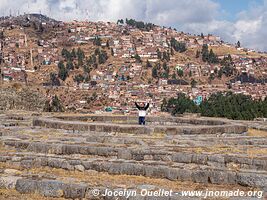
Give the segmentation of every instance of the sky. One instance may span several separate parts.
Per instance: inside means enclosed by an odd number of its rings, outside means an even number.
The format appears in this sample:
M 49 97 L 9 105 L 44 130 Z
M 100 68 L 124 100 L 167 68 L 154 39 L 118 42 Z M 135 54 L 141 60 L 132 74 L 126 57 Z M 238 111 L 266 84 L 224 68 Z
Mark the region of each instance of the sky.
M 193 34 L 214 34 L 220 36 L 224 41 L 232 43 L 240 41 L 242 46 L 262 51 L 267 51 L 267 43 L 264 38 L 267 38 L 267 10 L 267 0 L 0 0 L 0 15 L 9 15 L 10 11 L 14 15 L 26 13 L 42 13 L 58 20 L 66 21 L 70 21 L 74 19 L 79 20 L 102 21 L 112 21 L 116 22 L 119 19 L 131 18 L 157 24 L 163 26 L 176 28 L 177 30 Z

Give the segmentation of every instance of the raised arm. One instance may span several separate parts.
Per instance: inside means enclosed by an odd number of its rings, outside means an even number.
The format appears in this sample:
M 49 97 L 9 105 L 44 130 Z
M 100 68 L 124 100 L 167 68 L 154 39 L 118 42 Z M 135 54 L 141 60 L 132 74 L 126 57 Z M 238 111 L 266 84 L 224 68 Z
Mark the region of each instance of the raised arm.
M 139 111 L 140 107 L 135 101 L 135 105 Z
M 146 110 L 148 109 L 150 104 L 148 102 L 145 107 L 145 111 Z

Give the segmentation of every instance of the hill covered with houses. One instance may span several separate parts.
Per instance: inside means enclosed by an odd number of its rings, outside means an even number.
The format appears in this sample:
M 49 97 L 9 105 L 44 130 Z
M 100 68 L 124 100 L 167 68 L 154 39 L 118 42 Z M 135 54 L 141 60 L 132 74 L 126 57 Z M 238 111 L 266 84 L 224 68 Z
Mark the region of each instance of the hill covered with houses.
M 255 99 L 264 99 L 267 95 L 266 81 L 267 77 L 267 54 L 244 48 L 239 42 L 232 44 L 223 41 L 219 36 L 199 34 L 195 35 L 160 26 L 131 19 L 120 19 L 116 22 L 97 22 L 83 21 L 61 22 L 39 14 L 31 14 L 15 17 L 0 17 L 0 48 L 1 84 L 21 83 L 38 90 L 49 98 L 56 94 L 68 110 L 87 110 L 99 112 L 109 107 L 118 112 L 132 112 L 133 102 L 138 100 L 149 101 L 153 105 L 151 112 L 157 113 L 164 98 L 176 97 L 178 93 L 184 93 L 191 99 L 208 99 L 214 92 L 229 91 L 250 95 Z

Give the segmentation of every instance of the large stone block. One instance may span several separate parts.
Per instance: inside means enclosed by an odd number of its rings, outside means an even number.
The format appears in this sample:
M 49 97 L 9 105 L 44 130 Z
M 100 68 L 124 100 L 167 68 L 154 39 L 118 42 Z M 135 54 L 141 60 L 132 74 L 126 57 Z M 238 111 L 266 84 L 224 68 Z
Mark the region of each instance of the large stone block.
M 192 173 L 192 180 L 197 183 L 208 183 L 210 182 L 209 177 L 210 176 L 209 171 L 199 170 L 194 170 Z
M 24 179 L 18 179 L 16 183 L 15 188 L 18 192 L 23 193 L 34 193 L 36 191 L 37 187 L 37 182 L 36 180 Z
M 178 152 L 180 153 L 176 153 L 172 155 L 172 160 L 173 162 L 184 163 L 192 163 L 193 155 L 192 153 Z
M 266 187 L 267 183 L 267 175 L 260 174 L 254 173 L 237 173 L 237 181 L 236 179 L 237 184 L 239 184 L 243 186 L 257 187 L 262 188 Z
M 84 198 L 86 193 L 87 185 L 83 184 L 65 184 L 64 187 L 64 198 L 73 199 L 82 199 Z
M 17 180 L 21 179 L 21 177 L 13 176 L 3 176 L 1 177 L 0 178 L 0 188 L 3 189 L 14 189 L 16 185 L 17 181 Z
M 118 159 L 120 159 L 131 160 L 133 156 L 132 155 L 131 151 L 126 149 L 121 149 L 119 150 L 118 151 Z
M 37 181 L 37 189 L 38 193 L 47 197 L 54 197 L 58 198 L 63 196 L 64 192 L 63 193 L 64 186 L 65 185 L 61 182 L 54 180 L 44 180 L 40 181 Z

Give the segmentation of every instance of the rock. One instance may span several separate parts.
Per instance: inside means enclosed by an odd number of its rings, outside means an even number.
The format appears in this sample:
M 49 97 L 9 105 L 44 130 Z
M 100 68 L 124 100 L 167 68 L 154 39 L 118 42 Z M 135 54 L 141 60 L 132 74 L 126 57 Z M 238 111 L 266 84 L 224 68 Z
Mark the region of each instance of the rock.
M 261 175 L 254 173 L 238 173 L 237 175 L 236 182 L 241 185 L 243 186 L 258 187 L 262 188 L 266 187 L 267 183 L 267 175 L 265 175 L 261 174 Z
M 85 167 L 82 165 L 75 165 L 74 168 L 76 170 L 81 171 L 79 172 L 84 172 L 85 171 Z
M 61 167 L 63 169 L 70 170 L 74 170 L 74 166 L 70 165 L 68 161 L 63 161 Z
M 144 155 L 143 155 L 139 153 L 132 155 L 132 158 L 137 161 L 140 161 L 144 160 Z
M 20 166 L 23 168 L 25 168 L 30 169 L 32 166 L 33 161 L 31 160 L 23 160 L 20 162 Z
M 0 177 L 0 188 L 3 189 L 14 189 L 17 182 L 20 178 L 21 177 L 11 176 L 7 176 L 5 177 Z
M 201 183 L 207 183 L 211 182 L 209 180 L 209 173 L 208 171 L 200 170 L 196 170 L 192 172 L 192 178 L 194 182 Z
M 36 191 L 37 187 L 37 182 L 36 180 L 24 179 L 18 179 L 16 183 L 15 188 L 18 192 L 23 193 L 34 193 Z
M 15 156 L 11 158 L 12 161 L 17 162 L 21 161 L 22 158 L 20 157 L 15 157 Z
M 85 195 L 87 187 L 85 184 L 72 184 L 68 185 L 65 185 L 64 190 L 64 198 L 77 199 L 81 199 L 85 197 Z
M 143 190 L 141 189 L 148 190 L 156 190 L 156 186 L 152 185 L 139 185 L 138 184 L 137 189 Z
M 64 184 L 61 182 L 54 180 L 45 180 L 41 181 L 38 181 L 37 184 L 37 190 L 40 194 L 45 196 L 48 197 L 52 197 L 57 198 L 62 197 L 64 193 L 63 188 L 64 190 Z
M 9 174 L 14 175 L 21 173 L 21 171 L 14 169 L 5 169 L 4 172 L 5 174 Z
M 193 154 L 189 153 L 181 152 L 179 153 L 175 153 L 172 157 L 172 161 L 180 163 L 192 163 Z
M 48 161 L 48 166 L 50 167 L 57 168 L 61 168 L 63 161 L 62 159 L 54 158 L 49 158 Z
M 119 150 L 118 153 L 118 159 L 132 160 L 130 159 L 132 159 L 132 155 L 130 150 L 122 149 L 124 150 Z

